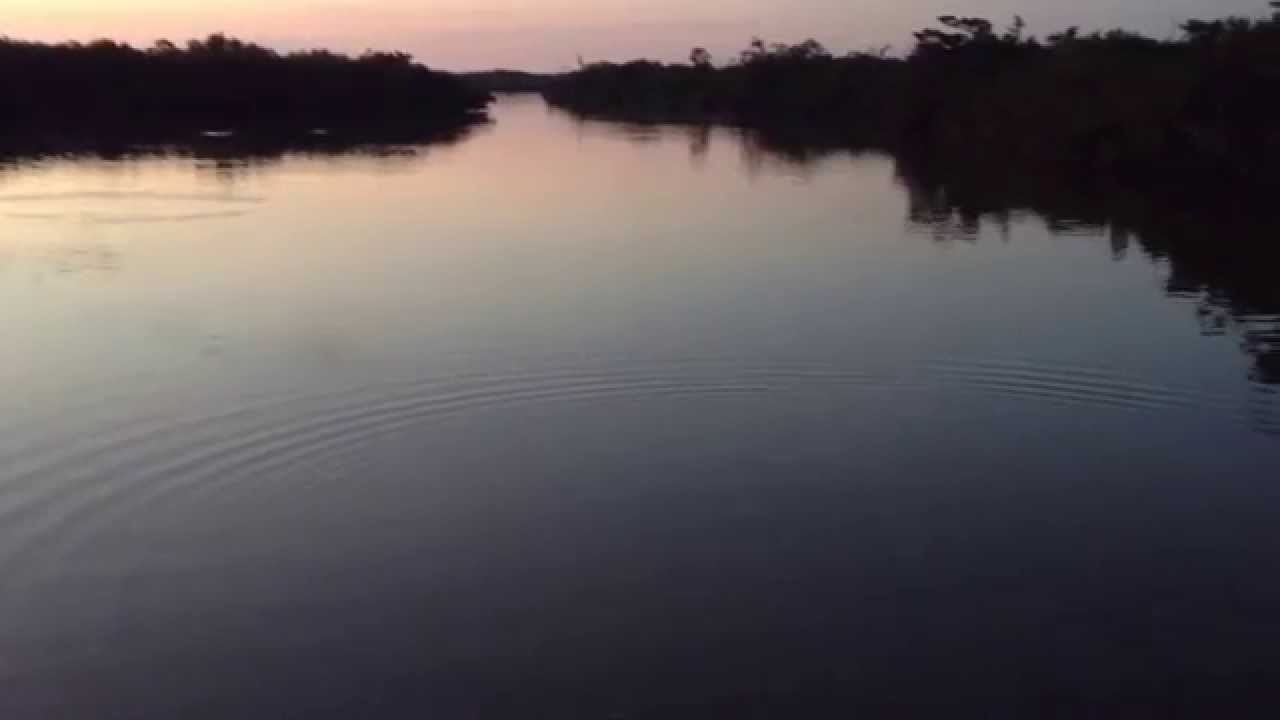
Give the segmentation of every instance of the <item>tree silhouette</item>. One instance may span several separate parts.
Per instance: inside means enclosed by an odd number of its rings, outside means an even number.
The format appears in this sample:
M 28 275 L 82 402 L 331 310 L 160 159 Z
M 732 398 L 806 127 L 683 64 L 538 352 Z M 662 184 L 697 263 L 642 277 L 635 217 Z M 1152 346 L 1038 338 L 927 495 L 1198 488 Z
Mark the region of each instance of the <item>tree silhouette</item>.
M 916 44 L 904 59 L 869 52 L 835 57 L 816 39 L 792 45 L 753 38 L 734 63 L 715 69 L 698 50 L 690 55 L 691 66 L 643 62 L 593 65 L 549 84 L 544 93 L 552 102 L 585 113 L 697 121 L 728 120 L 738 124 L 828 137 L 822 141 L 939 153 L 977 163 L 998 161 L 1078 172 L 1106 172 L 1132 183 L 1177 183 L 1215 194 L 1229 187 L 1280 184 L 1280 134 L 1274 122 L 1280 110 L 1280 5 L 1274 2 L 1266 17 L 1187 21 L 1182 37 L 1162 41 L 1119 29 L 1085 34 L 1074 27 L 1037 40 L 1017 16 L 1001 31 L 984 18 L 944 14 L 935 26 L 915 32 Z
M 70 139 L 107 134 L 187 133 L 206 128 L 230 128 L 244 131 L 307 132 L 316 127 L 352 130 L 394 126 L 431 131 L 472 121 L 489 99 L 452 76 L 430 70 L 403 53 L 369 52 L 356 59 L 322 50 L 285 54 L 218 33 L 179 45 L 163 38 L 144 51 L 107 39 L 55 45 L 0 39 L 0 135 Z

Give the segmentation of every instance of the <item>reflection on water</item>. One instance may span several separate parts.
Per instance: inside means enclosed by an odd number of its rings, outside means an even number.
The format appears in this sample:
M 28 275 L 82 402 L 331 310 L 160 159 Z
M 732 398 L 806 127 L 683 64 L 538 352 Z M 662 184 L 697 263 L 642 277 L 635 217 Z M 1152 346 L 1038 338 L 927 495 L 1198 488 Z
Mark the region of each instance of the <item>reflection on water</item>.
M 1007 232 L 1012 216 L 1038 216 L 1055 236 L 1086 235 L 1108 239 L 1115 260 L 1123 261 L 1133 245 L 1160 268 L 1168 297 L 1192 306 L 1204 336 L 1232 338 L 1253 361 L 1250 379 L 1258 384 L 1260 429 L 1274 432 L 1280 428 L 1280 405 L 1274 405 L 1272 386 L 1280 384 L 1280 289 L 1275 268 L 1277 251 L 1272 240 L 1280 230 L 1280 219 L 1268 208 L 1241 198 L 1234 206 L 1205 209 L 1187 198 L 1157 199 L 1081 182 L 1053 183 L 1040 179 L 1015 178 L 973 168 L 947 171 L 900 163 L 901 176 L 911 195 L 911 220 L 927 228 L 938 242 L 975 241 L 983 235 L 983 222 L 992 222 Z
M 989 235 L 1008 242 L 1013 222 L 1038 221 L 1054 236 L 1108 237 L 1115 260 L 1122 261 L 1135 240 L 1148 258 L 1167 267 L 1166 291 L 1171 298 L 1193 301 L 1205 335 L 1232 335 L 1256 363 L 1251 378 L 1259 383 L 1280 384 L 1280 283 L 1274 269 L 1276 252 L 1270 239 L 1280 232 L 1280 218 L 1246 198 L 1234 206 L 1205 208 L 1190 198 L 1153 198 L 1079 178 L 1010 176 L 999 168 L 939 167 L 912 157 L 895 161 L 896 174 L 909 196 L 908 219 L 937 242 L 976 242 Z M 724 135 L 739 148 L 745 173 L 754 175 L 766 169 L 809 177 L 833 158 L 857 156 L 856 152 L 795 134 L 776 136 L 748 130 L 731 130 L 704 125 L 676 126 L 619 124 L 574 117 L 581 133 L 586 125 L 642 143 L 687 136 L 691 161 L 696 168 L 709 151 L 714 133 Z
M 1266 699 L 1276 678 L 1280 582 L 1264 571 L 1280 544 L 1271 478 L 1280 467 L 1276 286 L 1260 253 L 1268 226 L 1241 213 L 1195 214 L 1112 192 L 930 169 L 905 160 L 789 143 L 717 127 L 638 127 L 574 120 L 531 99 L 503 98 L 493 125 L 440 145 L 233 150 L 184 148 L 12 160 L 0 176 L 0 348 L 0 668 L 0 714 L 13 717 L 710 716 L 828 712 L 1106 715 L 1216 709 Z

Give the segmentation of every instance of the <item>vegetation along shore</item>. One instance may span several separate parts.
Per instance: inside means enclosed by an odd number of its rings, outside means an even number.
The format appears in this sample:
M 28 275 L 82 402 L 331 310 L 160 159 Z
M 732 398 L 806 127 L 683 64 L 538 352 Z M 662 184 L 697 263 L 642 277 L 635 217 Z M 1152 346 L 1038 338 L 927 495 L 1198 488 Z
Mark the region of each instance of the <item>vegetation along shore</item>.
M 163 39 L 145 50 L 108 40 L 51 45 L 0 38 L 0 136 L 10 148 L 31 144 L 81 144 L 99 140 L 126 138 L 152 139 L 209 131 L 230 131 L 268 135 L 285 135 L 316 132 L 355 133 L 404 138 L 449 131 L 468 124 L 481 116 L 491 97 L 454 76 L 427 68 L 405 53 L 368 52 L 356 58 L 320 49 L 286 54 L 219 34 L 179 46 Z
M 917 32 L 912 50 L 901 58 L 886 50 L 837 56 L 813 39 L 793 46 L 756 40 L 738 57 L 720 64 L 704 49 L 694 49 L 688 63 L 674 65 L 645 61 L 588 64 L 550 85 L 543 93 L 554 104 L 581 114 L 653 121 L 726 122 L 751 127 L 780 137 L 805 136 L 813 140 L 925 155 L 934 163 L 991 163 L 1107 174 L 1114 177 L 1205 187 L 1255 187 L 1276 184 L 1280 150 L 1280 3 L 1274 3 L 1268 17 L 1186 21 L 1175 38 L 1155 39 L 1123 30 L 1083 33 L 1074 27 L 1045 37 L 1032 36 L 1020 18 L 1002 30 L 983 18 L 943 16 L 937 26 Z

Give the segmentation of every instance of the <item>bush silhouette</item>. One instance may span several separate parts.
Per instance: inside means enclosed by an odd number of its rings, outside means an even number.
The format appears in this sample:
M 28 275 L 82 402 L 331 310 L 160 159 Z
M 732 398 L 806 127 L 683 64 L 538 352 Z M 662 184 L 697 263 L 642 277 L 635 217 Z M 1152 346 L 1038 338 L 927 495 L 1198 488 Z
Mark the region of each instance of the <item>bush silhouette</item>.
M 438 129 L 465 123 L 484 108 L 488 98 L 449 75 L 430 70 L 403 53 L 370 52 L 355 58 L 320 50 L 281 55 L 269 49 L 220 34 L 179 46 L 165 39 L 144 50 L 108 40 L 54 45 L 0 39 L 0 132 L 81 135 L 121 131 L 189 131 L 214 128 L 295 133 L 313 128 L 372 128 L 393 126 Z
M 903 58 L 872 52 L 835 56 L 815 40 L 787 46 L 754 39 L 733 63 L 712 70 L 696 51 L 693 65 L 667 65 L 645 61 L 588 65 L 552 84 L 545 93 L 551 102 L 585 114 L 623 116 L 633 119 L 719 121 L 865 146 L 926 151 L 959 162 L 1002 162 L 1106 172 L 1148 180 L 1175 178 L 1204 183 L 1275 184 L 1280 163 L 1280 130 L 1274 120 L 1280 110 L 1280 3 L 1269 17 L 1188 21 L 1177 39 L 1158 40 L 1122 30 L 1084 34 L 1074 27 L 1038 40 L 1018 17 L 1002 32 L 988 19 L 948 15 L 915 34 L 914 48 Z

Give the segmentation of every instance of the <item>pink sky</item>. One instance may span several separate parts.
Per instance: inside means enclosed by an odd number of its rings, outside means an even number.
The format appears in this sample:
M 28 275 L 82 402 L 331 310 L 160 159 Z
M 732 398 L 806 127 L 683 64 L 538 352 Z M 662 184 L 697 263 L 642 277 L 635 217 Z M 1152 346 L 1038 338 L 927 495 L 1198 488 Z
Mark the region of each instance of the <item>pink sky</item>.
M 885 46 L 908 47 L 911 32 L 944 13 L 982 15 L 1001 22 L 1019 12 L 1027 19 L 1033 32 L 1048 33 L 1076 23 L 1086 28 L 1122 26 L 1162 36 L 1172 33 L 1181 19 L 1237 13 L 1260 14 L 1267 8 L 1265 0 L 1028 0 L 707 0 L 701 3 L 682 0 L 290 0 L 4 0 L 4 32 L 11 36 L 44 40 L 87 39 L 106 36 L 145 45 L 160 37 L 179 40 L 221 31 L 280 48 L 328 47 L 355 53 L 367 48 L 408 50 L 432 66 L 458 70 L 498 67 L 553 70 L 571 67 L 579 54 L 590 60 L 650 57 L 668 60 L 683 59 L 693 45 L 705 45 L 721 58 L 731 56 L 754 35 L 795 42 L 811 35 L 840 51 Z

